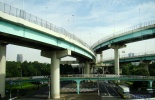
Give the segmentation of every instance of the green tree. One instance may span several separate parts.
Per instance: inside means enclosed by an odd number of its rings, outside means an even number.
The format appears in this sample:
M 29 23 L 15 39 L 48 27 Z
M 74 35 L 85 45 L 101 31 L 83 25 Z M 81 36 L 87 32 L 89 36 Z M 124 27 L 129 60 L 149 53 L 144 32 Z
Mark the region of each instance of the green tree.
M 6 64 L 6 77 L 19 77 L 20 75 L 20 73 L 17 66 L 20 66 L 20 63 L 17 63 L 13 61 L 7 61 Z
M 22 76 L 30 76 L 29 73 L 28 69 L 29 70 L 28 68 L 29 64 L 27 61 L 24 61 L 21 66 L 22 66 Z
M 115 73 L 114 68 L 115 67 L 112 66 L 108 67 L 108 69 L 109 73 L 114 74 Z
M 150 65 L 149 66 L 149 70 L 150 76 L 155 76 L 155 62 Z
M 150 76 L 155 76 L 155 69 L 151 69 L 150 72 Z
M 136 75 L 149 76 L 149 74 L 147 70 L 143 68 L 136 68 L 132 71 L 132 75 Z
M 62 65 L 61 63 L 60 68 L 60 74 L 73 74 L 74 72 L 74 71 L 71 65 L 66 64 Z
M 145 76 L 149 76 L 149 72 L 145 69 L 144 68 L 145 65 L 143 64 L 138 65 L 136 68 L 135 66 L 131 72 L 132 75 L 136 75 Z M 143 86 L 144 84 L 145 86 L 145 82 L 141 81 L 139 81 L 135 82 L 137 81 L 133 82 L 133 86 L 135 89 Z
M 149 72 L 145 69 L 144 68 L 145 64 L 140 63 L 140 64 L 136 66 L 137 65 L 132 65 L 130 62 L 128 65 L 127 63 L 124 67 L 123 65 L 122 74 L 125 75 L 134 75 L 145 76 L 149 76 Z M 140 87 L 144 85 L 144 82 L 140 81 L 136 81 L 138 82 L 133 82 L 133 87 L 136 88 Z
M 100 68 L 98 68 L 97 72 L 98 74 L 102 74 L 103 72 L 104 71 Z

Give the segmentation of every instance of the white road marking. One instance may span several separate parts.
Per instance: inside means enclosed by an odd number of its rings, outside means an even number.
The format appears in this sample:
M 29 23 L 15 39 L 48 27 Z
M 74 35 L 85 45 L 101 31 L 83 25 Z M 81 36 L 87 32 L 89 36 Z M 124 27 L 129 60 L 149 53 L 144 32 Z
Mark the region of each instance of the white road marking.
M 116 93 L 119 97 L 118 91 L 117 93 L 113 87 L 111 87 Z
M 121 97 L 119 96 L 100 96 L 103 97 Z
M 108 93 L 110 95 L 108 90 L 105 86 L 104 84 L 104 86 Z

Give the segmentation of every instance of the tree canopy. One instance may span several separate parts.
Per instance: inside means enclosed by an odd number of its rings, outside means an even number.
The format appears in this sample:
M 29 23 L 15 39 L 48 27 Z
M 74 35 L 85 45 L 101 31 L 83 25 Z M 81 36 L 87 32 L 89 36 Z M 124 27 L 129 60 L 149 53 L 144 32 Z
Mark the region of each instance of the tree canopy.
M 134 65 L 130 63 L 126 64 L 125 66 L 123 66 L 122 70 L 122 74 L 125 75 L 137 75 L 148 76 L 149 74 L 149 73 L 145 68 L 144 70 L 144 65 L 143 64 L 135 65 Z
M 50 64 L 46 63 L 39 63 L 38 61 L 30 62 L 24 61 L 23 63 L 12 61 L 7 61 L 6 64 L 6 77 L 14 77 L 29 76 L 39 76 L 46 75 L 50 75 Z M 60 68 L 60 74 L 71 74 L 78 73 L 79 71 L 79 69 L 77 68 L 72 68 L 72 66 L 70 65 L 62 65 L 61 63 Z

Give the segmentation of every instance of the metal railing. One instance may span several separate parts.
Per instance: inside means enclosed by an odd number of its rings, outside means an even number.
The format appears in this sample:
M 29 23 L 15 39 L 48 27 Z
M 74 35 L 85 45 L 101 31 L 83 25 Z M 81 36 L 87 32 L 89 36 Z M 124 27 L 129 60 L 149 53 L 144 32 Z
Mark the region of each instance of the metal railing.
M 134 54 L 133 55 L 129 55 L 130 53 L 128 54 L 121 55 L 120 58 L 121 59 L 132 58 L 139 57 L 143 57 L 148 56 L 155 55 L 155 51 L 149 51 L 145 52 L 137 53 L 132 53 L 130 54 Z M 111 57 L 103 59 L 105 61 L 115 60 L 114 59 L 114 57 Z
M 90 49 L 90 46 L 86 43 L 82 41 L 82 40 L 78 38 L 73 34 L 70 33 L 63 28 L 57 26 L 51 23 L 47 22 L 47 21 L 36 16 L 26 12 L 23 10 L 21 10 L 17 8 L 13 7 L 2 2 L 0 2 L 0 11 L 1 11 L 10 15 L 18 17 L 33 23 L 41 26 L 48 29 L 53 31 L 64 35 L 70 38 L 72 38 L 72 39 L 77 41 L 86 47 Z
M 103 79 L 105 78 L 106 80 L 107 78 L 112 79 L 116 78 L 117 79 L 123 79 L 128 80 L 126 79 L 133 80 L 131 79 L 135 80 L 135 79 L 139 80 L 137 79 L 142 80 L 155 80 L 155 76 L 146 76 L 132 75 L 122 75 L 108 74 L 71 74 L 69 75 L 61 75 L 60 78 L 64 79 L 68 78 L 66 79 L 82 78 L 84 79 L 87 78 L 92 79 L 90 78 L 94 79 L 92 78 Z M 32 77 L 20 78 L 22 77 L 17 77 L 13 78 L 6 78 L 6 81 L 11 81 L 9 80 L 15 81 L 20 80 L 18 81 L 23 80 L 23 81 L 26 80 L 43 80 L 41 79 L 48 80 L 49 78 L 50 77 L 41 78 L 37 78 L 33 79 Z
M 92 49 L 98 45 L 107 41 L 121 36 L 132 33 L 137 31 L 144 30 L 144 29 L 154 27 L 155 23 L 155 20 L 151 20 L 151 21 L 146 22 L 138 24 L 139 25 L 135 25 L 122 30 L 115 32 L 112 34 L 105 37 L 100 40 L 99 40 L 92 45 L 91 47 Z
M 131 75 L 122 75 L 108 74 L 73 74 L 71 75 L 61 75 L 61 78 L 118 78 L 122 79 L 120 78 L 132 79 L 136 79 L 149 80 L 155 80 L 155 76 L 145 76 Z

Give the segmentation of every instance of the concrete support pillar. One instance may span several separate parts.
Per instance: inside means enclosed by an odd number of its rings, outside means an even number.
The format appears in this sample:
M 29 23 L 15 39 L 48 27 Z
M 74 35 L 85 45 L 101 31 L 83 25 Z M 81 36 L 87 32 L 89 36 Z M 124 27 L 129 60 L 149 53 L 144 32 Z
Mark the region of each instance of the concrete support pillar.
M 100 63 L 102 63 L 103 59 L 103 55 L 101 51 L 100 56 Z
M 6 45 L 1 45 L 0 43 L 0 93 L 2 98 L 5 97 L 5 83 L 6 69 Z
M 45 57 L 51 58 L 51 95 L 50 100 L 51 98 L 54 99 L 60 98 L 60 58 L 70 55 L 71 55 L 71 51 L 69 50 L 63 50 L 61 51 L 43 51 L 42 50 L 41 55 Z
M 144 69 L 146 69 L 149 73 L 149 64 L 145 64 Z
M 57 59 L 56 56 L 56 52 L 53 52 L 53 55 L 51 57 L 51 84 L 52 82 L 51 87 L 51 97 L 54 98 L 60 98 L 60 59 Z
M 149 81 L 148 86 L 151 90 L 152 88 L 153 81 Z
M 80 92 L 80 84 L 81 80 L 76 80 L 77 86 L 77 94 L 81 93 Z
M 83 71 L 84 74 L 86 74 L 86 64 L 84 64 Z
M 96 62 L 94 63 L 98 63 L 98 55 L 96 53 L 95 57 L 96 55 Z
M 119 74 L 122 74 L 122 68 L 120 66 L 119 70 Z
M 81 62 L 79 65 L 81 69 L 81 74 L 83 74 L 83 66 Z
M 95 72 L 95 67 L 92 65 L 91 71 L 93 75 Z
M 102 67 L 103 73 L 104 75 L 104 67 Z
M 93 75 L 95 72 L 95 67 L 93 67 Z
M 82 67 L 78 66 L 79 71 L 78 74 L 81 74 L 81 68 Z
M 149 64 L 152 62 L 150 61 L 141 61 L 139 62 L 144 64 L 144 70 L 145 68 L 148 72 L 149 74 Z
M 90 68 L 89 69 L 89 74 L 92 74 L 92 64 L 89 63 Z
M 85 74 L 85 66 L 83 62 L 82 64 L 80 64 L 82 67 L 82 74 Z
M 144 69 L 146 69 L 149 73 L 149 63 L 150 65 L 151 61 L 146 61 L 144 62 L 145 66 L 144 64 Z
M 90 70 L 90 74 L 93 74 L 93 66 L 91 66 Z
M 109 48 L 113 48 L 114 49 L 114 53 L 115 63 L 115 74 L 118 75 L 119 75 L 119 49 L 122 48 L 126 47 L 126 45 L 117 45 L 112 44 L 108 45 Z
M 86 62 L 86 74 L 90 74 L 90 66 L 89 62 Z
M 118 75 L 119 75 L 119 52 L 118 48 L 115 48 L 114 51 L 115 63 L 115 74 Z
M 108 71 L 109 67 L 107 65 L 104 69 L 104 73 L 109 73 L 109 69 Z
M 82 67 L 82 74 L 84 74 L 84 67 Z

